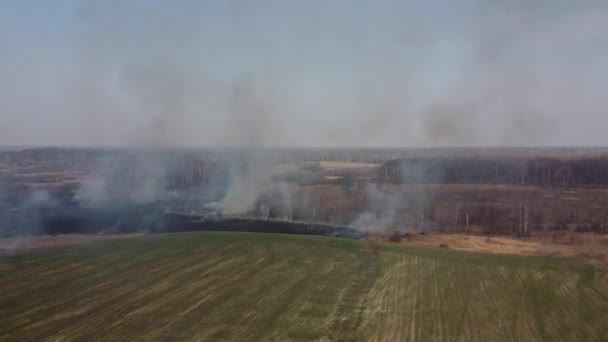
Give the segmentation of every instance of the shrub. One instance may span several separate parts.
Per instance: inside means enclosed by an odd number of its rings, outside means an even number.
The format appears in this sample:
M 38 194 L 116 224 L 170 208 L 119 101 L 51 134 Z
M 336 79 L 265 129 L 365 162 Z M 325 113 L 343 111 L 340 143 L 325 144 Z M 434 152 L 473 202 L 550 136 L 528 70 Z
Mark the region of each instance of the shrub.
M 401 236 L 396 232 L 394 232 L 388 239 L 388 241 L 393 242 L 400 242 L 401 240 Z

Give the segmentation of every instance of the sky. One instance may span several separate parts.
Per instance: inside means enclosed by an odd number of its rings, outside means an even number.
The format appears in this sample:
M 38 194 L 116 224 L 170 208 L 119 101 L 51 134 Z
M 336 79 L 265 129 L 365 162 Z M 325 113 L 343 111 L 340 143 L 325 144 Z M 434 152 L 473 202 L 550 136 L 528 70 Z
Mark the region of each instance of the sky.
M 1 0 L 0 13 L 0 145 L 105 146 L 249 146 L 366 147 L 477 146 L 608 146 L 608 107 L 605 94 L 608 88 L 608 1 L 523 0 L 367 1 L 319 1 L 259 0 L 255 1 L 119 0 Z

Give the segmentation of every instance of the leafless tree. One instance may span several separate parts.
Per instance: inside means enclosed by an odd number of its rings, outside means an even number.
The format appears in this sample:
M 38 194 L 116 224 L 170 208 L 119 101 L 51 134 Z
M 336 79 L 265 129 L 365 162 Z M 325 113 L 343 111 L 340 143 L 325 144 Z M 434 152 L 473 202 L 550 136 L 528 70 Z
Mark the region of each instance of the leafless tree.
M 459 218 L 459 215 L 461 207 L 459 205 L 456 209 L 455 216 L 453 223 L 453 230 L 456 231 L 457 229 L 458 222 Z

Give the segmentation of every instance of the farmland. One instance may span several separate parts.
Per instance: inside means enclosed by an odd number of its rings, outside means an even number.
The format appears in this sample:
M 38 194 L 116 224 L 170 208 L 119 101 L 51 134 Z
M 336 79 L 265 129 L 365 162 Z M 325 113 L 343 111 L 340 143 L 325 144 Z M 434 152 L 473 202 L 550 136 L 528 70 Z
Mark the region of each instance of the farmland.
M 126 239 L 95 241 L 74 246 L 45 249 L 0 256 L 0 341 L 57 339 L 76 340 L 295 340 L 460 340 L 468 341 L 507 340 L 597 340 L 608 335 L 608 275 L 605 268 L 575 259 L 475 254 L 439 248 L 381 244 L 378 255 L 369 252 L 365 241 L 309 236 L 293 236 L 272 234 L 200 232 L 138 236 Z

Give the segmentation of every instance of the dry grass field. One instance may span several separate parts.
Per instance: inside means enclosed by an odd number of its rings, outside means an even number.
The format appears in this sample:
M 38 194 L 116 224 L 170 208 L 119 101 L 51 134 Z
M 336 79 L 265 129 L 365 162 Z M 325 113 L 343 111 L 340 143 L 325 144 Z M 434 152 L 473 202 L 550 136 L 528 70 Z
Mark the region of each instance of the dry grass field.
M 600 340 L 608 335 L 608 278 L 604 268 L 571 258 L 489 255 L 438 248 L 381 243 L 379 255 L 369 254 L 365 241 L 331 238 L 245 233 L 180 233 L 98 241 L 73 246 L 42 249 L 0 257 L 0 341 L 49 340 L 145 340 L 375 340 L 379 341 L 418 340 L 494 341 L 501 340 Z
M 574 257 L 601 262 L 608 265 L 608 235 L 599 235 L 591 233 L 566 233 L 560 240 L 552 241 L 539 237 L 518 239 L 502 236 L 469 235 L 460 233 L 442 233 L 435 232 L 424 235 L 414 234 L 402 239 L 401 243 L 408 245 L 432 247 L 437 247 L 442 244 L 456 250 L 489 254 L 521 255 L 526 256 L 545 256 Z

